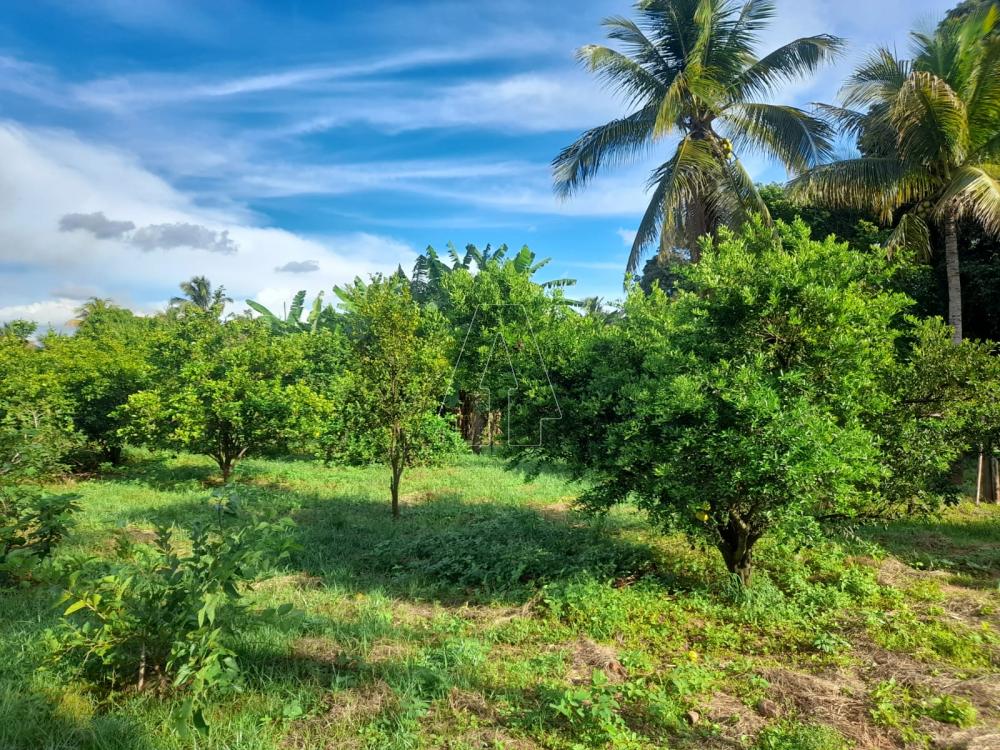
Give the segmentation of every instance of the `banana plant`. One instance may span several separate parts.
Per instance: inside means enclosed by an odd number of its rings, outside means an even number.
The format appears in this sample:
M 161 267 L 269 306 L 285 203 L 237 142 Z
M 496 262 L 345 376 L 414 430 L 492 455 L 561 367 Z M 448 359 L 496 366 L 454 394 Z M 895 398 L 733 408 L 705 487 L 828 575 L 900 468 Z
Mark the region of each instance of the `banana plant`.
M 291 333 L 304 332 L 315 334 L 333 312 L 331 306 L 324 307 L 323 302 L 324 294 L 321 290 L 314 300 L 305 321 L 301 320 L 305 306 L 306 290 L 300 290 L 293 298 L 286 315 L 282 318 L 263 305 L 253 300 L 247 300 L 247 305 L 261 316 L 269 325 L 273 333 L 286 335 Z

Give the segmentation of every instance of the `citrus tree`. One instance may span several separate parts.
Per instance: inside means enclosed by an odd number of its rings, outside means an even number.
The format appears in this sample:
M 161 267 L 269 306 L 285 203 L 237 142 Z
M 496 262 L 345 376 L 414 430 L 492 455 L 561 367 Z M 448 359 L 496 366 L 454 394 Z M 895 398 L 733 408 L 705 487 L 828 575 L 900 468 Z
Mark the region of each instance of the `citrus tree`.
M 349 370 L 340 381 L 338 408 L 359 415 L 352 426 L 372 444 L 374 455 L 389 467 L 392 516 L 398 518 L 401 479 L 405 468 L 417 460 L 430 442 L 439 437 L 446 426 L 437 413 L 450 369 L 451 335 L 445 320 L 435 308 L 422 308 L 412 297 L 407 279 L 395 276 L 387 278 L 376 276 L 368 283 L 355 283 L 344 318 L 344 325 L 352 355 Z
M 322 420 L 330 409 L 327 401 L 297 379 L 296 350 L 284 344 L 288 339 L 272 335 L 263 321 L 235 320 L 220 324 L 211 310 L 201 314 L 189 314 L 162 328 L 153 346 L 151 386 L 130 396 L 122 411 L 126 424 L 121 431 L 122 437 L 156 447 L 171 447 L 210 456 L 218 465 L 227 483 L 236 464 L 249 452 L 280 448 L 320 433 Z
M 778 527 L 800 536 L 814 529 L 817 516 L 856 516 L 867 511 L 871 493 L 888 472 L 875 418 L 894 403 L 887 384 L 896 367 L 897 318 L 910 302 L 905 296 L 888 290 L 889 270 L 885 259 L 855 251 L 832 240 L 812 241 L 804 224 L 778 225 L 780 240 L 758 219 L 737 235 L 723 229 L 719 243 L 705 243 L 701 263 L 682 267 L 683 280 L 670 297 L 657 287 L 650 295 L 635 288 L 626 301 L 623 317 L 594 330 L 586 344 L 578 336 L 563 345 L 573 356 L 552 355 L 549 362 L 564 416 L 559 432 L 539 450 L 542 455 L 564 461 L 594 481 L 583 502 L 595 509 L 632 499 L 668 529 L 678 529 L 719 550 L 728 570 L 749 585 L 755 544 Z

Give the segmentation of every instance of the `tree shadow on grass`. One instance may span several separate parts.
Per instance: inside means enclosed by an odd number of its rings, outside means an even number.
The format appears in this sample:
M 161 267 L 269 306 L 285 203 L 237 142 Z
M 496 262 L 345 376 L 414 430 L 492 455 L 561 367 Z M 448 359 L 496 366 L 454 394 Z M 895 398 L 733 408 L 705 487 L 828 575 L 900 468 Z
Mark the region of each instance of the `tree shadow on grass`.
M 57 703 L 52 697 L 33 691 L 16 690 L 0 685 L 0 748 L 7 750 L 91 750 L 144 750 L 153 748 L 145 730 L 130 719 L 119 714 L 91 715 L 86 699 L 71 693 Z
M 674 589 L 702 586 L 702 582 L 674 572 L 654 547 L 626 538 L 616 526 L 564 510 L 464 500 L 456 491 L 427 491 L 404 496 L 401 518 L 392 520 L 388 500 L 355 491 L 305 492 L 279 485 L 239 484 L 234 489 L 247 508 L 266 508 L 279 515 L 289 513 L 296 522 L 293 533 L 299 549 L 290 566 L 346 591 L 363 593 L 377 588 L 394 597 L 432 599 L 446 603 L 523 604 L 547 583 L 586 574 L 606 580 L 655 576 Z M 132 517 L 139 521 L 185 525 L 197 520 L 212 522 L 216 520 L 208 494 L 203 502 L 189 501 L 133 510 Z
M 169 491 L 181 488 L 189 488 L 194 484 L 209 485 L 216 482 L 221 482 L 221 473 L 215 464 L 197 462 L 190 456 L 185 456 L 183 461 L 176 461 L 177 455 L 166 452 L 143 452 L 129 452 L 126 462 L 101 474 L 101 481 L 110 483 L 139 484 L 161 491 Z

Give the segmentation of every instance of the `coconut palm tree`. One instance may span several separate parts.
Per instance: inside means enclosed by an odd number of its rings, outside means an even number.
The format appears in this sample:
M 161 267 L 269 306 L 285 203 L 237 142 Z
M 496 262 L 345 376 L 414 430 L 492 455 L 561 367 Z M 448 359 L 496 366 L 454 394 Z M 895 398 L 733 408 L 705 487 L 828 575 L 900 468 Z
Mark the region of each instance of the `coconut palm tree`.
M 756 52 L 759 34 L 776 12 L 772 0 L 747 0 L 742 5 L 734 0 L 641 0 L 635 5 L 637 20 L 615 17 L 604 20 L 609 38 L 622 45 L 620 50 L 594 44 L 579 49 L 578 58 L 613 90 L 625 98 L 631 113 L 588 131 L 553 160 L 555 191 L 565 198 L 585 185 L 600 171 L 643 154 L 667 136 L 677 139 L 673 154 L 650 174 L 650 202 L 640 222 L 626 268 L 634 273 L 646 251 L 657 243 L 664 253 L 677 247 L 688 248 L 691 260 L 698 260 L 698 237 L 721 226 L 741 223 L 750 211 L 768 216 L 754 183 L 735 154 L 754 151 L 779 160 L 793 175 L 827 159 L 831 154 L 831 130 L 825 122 L 796 107 L 766 103 L 781 83 L 812 73 L 841 50 L 843 41 L 827 34 L 799 38 L 759 58 Z
M 108 311 L 120 309 L 111 298 L 100 298 L 93 295 L 75 309 L 76 323 L 80 323 L 92 316 L 99 315 Z
M 889 249 L 905 248 L 926 256 L 936 244 L 943 245 L 948 291 L 948 318 L 956 343 L 962 341 L 962 312 L 958 228 L 959 221 L 975 221 L 988 233 L 1000 236 L 1000 35 L 996 34 L 1000 13 L 995 3 L 956 21 L 942 24 L 933 34 L 913 33 L 913 59 L 899 59 L 888 49 L 879 49 L 857 69 L 842 89 L 843 106 L 823 108 L 859 140 L 862 156 L 819 166 L 793 179 L 788 187 L 796 199 L 838 207 L 875 208 L 886 223 L 896 224 L 887 242 Z
M 194 276 L 188 281 L 182 282 L 179 286 L 184 296 L 175 296 L 170 301 L 170 307 L 182 307 L 190 305 L 207 312 L 214 311 L 220 314 L 227 303 L 232 303 L 232 299 L 225 294 L 225 287 L 221 285 L 217 288 L 213 289 L 211 282 L 204 276 Z

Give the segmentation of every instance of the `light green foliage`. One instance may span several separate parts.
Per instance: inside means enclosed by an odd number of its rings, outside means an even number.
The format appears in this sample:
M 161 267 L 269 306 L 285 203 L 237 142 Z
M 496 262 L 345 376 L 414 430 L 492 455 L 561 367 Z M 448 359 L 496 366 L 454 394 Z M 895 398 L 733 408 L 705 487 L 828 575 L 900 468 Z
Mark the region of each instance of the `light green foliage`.
M 926 744 L 927 736 L 919 727 L 920 719 L 925 717 L 943 723 L 965 728 L 974 725 L 977 720 L 977 712 L 968 699 L 950 695 L 935 695 L 925 688 L 901 684 L 893 678 L 879 683 L 871 690 L 869 697 L 871 704 L 870 713 L 875 723 L 896 730 L 904 741 Z
M 159 332 L 151 359 L 155 369 L 149 388 L 130 396 L 123 412 L 128 422 L 120 433 L 128 439 L 155 446 L 173 447 L 202 453 L 213 457 L 227 482 L 235 464 L 248 453 L 316 439 L 322 434 L 322 420 L 330 410 L 329 402 L 296 378 L 300 364 L 286 338 L 273 336 L 260 321 L 234 320 L 221 325 L 211 314 L 197 314 L 190 312 Z
M 753 746 L 755 750 L 846 750 L 850 747 L 846 740 L 834 729 L 822 725 L 789 722 L 766 728 L 758 738 Z
M 595 509 L 633 498 L 667 527 L 678 528 L 721 551 L 729 569 L 748 582 L 753 544 L 774 528 L 794 529 L 798 539 L 813 533 L 815 515 L 863 512 L 873 487 L 885 472 L 878 436 L 865 421 L 891 404 L 885 381 L 895 364 L 896 319 L 908 300 L 883 288 L 890 270 L 876 256 L 854 252 L 830 239 L 823 242 L 810 240 L 805 225 L 779 226 L 780 240 L 758 222 L 706 249 L 701 263 L 686 270 L 683 290 L 670 297 L 633 291 L 626 304 L 624 321 L 599 331 L 577 365 L 555 375 L 566 418 L 544 452 L 591 472 L 598 482 L 584 498 Z
M 365 434 L 379 459 L 389 466 L 391 473 L 390 485 L 393 516 L 399 515 L 399 487 L 404 468 L 417 460 L 426 442 L 440 431 L 429 425 L 438 418 L 435 414 L 443 393 L 450 364 L 448 357 L 452 339 L 443 317 L 433 308 L 422 309 L 412 298 L 405 279 L 376 277 L 369 284 L 356 284 L 344 320 L 353 356 L 351 368 L 340 386 L 340 400 L 358 416 L 354 426 Z
M 72 402 L 63 389 L 57 372 L 49 366 L 40 350 L 16 337 L 5 335 L 0 337 L 0 461 L 3 465 L 3 481 L 41 479 L 64 471 L 70 452 L 80 444 L 81 438 L 72 421 Z
M 242 600 L 241 587 L 262 569 L 285 559 L 290 551 L 290 518 L 274 524 L 242 513 L 236 523 L 223 523 L 221 508 L 217 526 L 191 525 L 188 546 L 179 544 L 172 527 L 158 526 L 152 545 L 134 542 L 125 531 L 118 534 L 114 561 L 84 560 L 70 574 L 62 602 L 65 606 L 63 625 L 49 634 L 55 659 L 77 658 L 82 672 L 111 688 L 183 689 L 189 696 L 179 705 L 179 726 L 207 727 L 200 706 L 211 689 L 234 686 L 239 674 L 236 656 L 229 644 L 236 629 L 245 625 L 250 614 Z
M 67 399 L 73 424 L 86 440 L 96 459 L 118 463 L 123 447 L 120 432 L 125 423 L 120 409 L 131 395 L 149 385 L 149 342 L 159 321 L 155 319 L 137 317 L 127 310 L 104 306 L 94 309 L 86 306 L 80 310 L 85 313 L 73 336 L 50 334 L 41 339 L 43 366 L 56 377 L 60 388 Z

